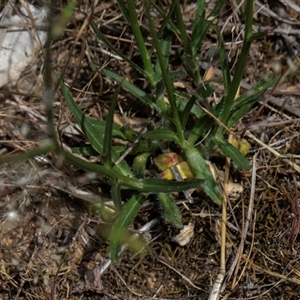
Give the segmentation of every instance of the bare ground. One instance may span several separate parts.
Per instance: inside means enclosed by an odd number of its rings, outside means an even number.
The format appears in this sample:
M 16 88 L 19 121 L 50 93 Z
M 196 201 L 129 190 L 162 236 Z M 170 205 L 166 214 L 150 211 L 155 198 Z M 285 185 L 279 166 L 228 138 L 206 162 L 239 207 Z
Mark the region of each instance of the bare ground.
M 83 171 L 67 164 L 51 152 L 47 157 L 38 157 L 27 162 L 2 165 L 0 171 L 0 209 L 1 219 L 0 240 L 0 299 L 207 299 L 220 269 L 220 243 L 221 209 L 200 193 L 196 194 L 193 204 L 184 201 L 182 195 L 175 195 L 184 218 L 183 224 L 195 224 L 191 241 L 183 247 L 174 242 L 174 236 L 180 232 L 160 219 L 159 208 L 154 198 L 148 200 L 132 227 L 133 233 L 152 221 L 150 228 L 141 233 L 148 242 L 148 248 L 137 255 L 125 249 L 118 265 L 109 264 L 107 251 L 109 224 L 104 223 L 75 192 L 82 191 L 108 196 L 108 187 L 98 178 L 92 178 Z M 299 231 L 300 218 L 299 199 L 299 140 L 300 94 L 299 73 L 269 92 L 235 128 L 235 133 L 240 134 L 247 124 L 252 135 L 247 137 L 252 146 L 248 156 L 256 172 L 243 172 L 231 169 L 231 180 L 243 186 L 243 191 L 237 199 L 231 198 L 228 210 L 227 239 L 227 269 L 220 299 L 299 299 L 300 290 Z M 79 6 L 63 37 L 53 43 L 52 65 L 54 82 L 57 74 L 62 74 L 82 110 L 94 117 L 105 118 L 115 85 L 91 67 L 90 62 L 97 62 L 102 66 L 107 64 L 139 86 L 147 89 L 145 82 L 123 62 L 110 56 L 84 21 L 93 2 L 84 1 Z M 26 72 L 16 87 L 2 87 L 0 103 L 0 155 L 34 149 L 39 142 L 47 138 L 47 127 L 42 97 L 43 89 L 41 71 L 37 68 Z M 293 7 L 287 6 L 281 11 L 274 1 L 272 10 L 256 8 L 255 25 L 268 27 L 269 35 L 260 39 L 253 44 L 247 70 L 242 86 L 243 92 L 261 78 L 287 72 L 292 64 L 298 65 L 299 14 Z M 103 1 L 94 7 L 92 16 L 112 43 L 136 62 L 141 63 L 129 28 L 121 16 L 115 2 Z M 87 142 L 78 131 L 59 91 L 57 91 L 53 108 L 60 142 L 66 147 L 83 145 Z M 152 112 L 123 90 L 115 120 L 119 125 L 130 124 L 137 132 L 152 118 Z M 243 19 L 240 11 L 233 15 L 229 3 L 218 20 L 220 27 L 228 20 L 223 32 L 233 66 L 241 47 L 239 43 Z M 184 2 L 182 6 L 187 28 L 195 10 L 193 2 Z M 181 44 L 177 40 L 171 62 L 171 69 L 181 68 L 177 50 Z M 203 46 L 204 53 L 215 44 L 216 39 L 212 31 Z M 187 77 L 183 84 L 189 94 L 194 88 Z M 212 62 L 218 75 L 218 58 Z M 37 61 L 40 66 L 43 59 L 42 52 Z M 284 35 L 288 29 L 291 33 L 288 40 Z M 222 93 L 221 84 L 216 97 Z M 208 64 L 202 63 L 203 72 Z M 144 25 L 145 37 L 148 29 Z M 258 112 L 256 119 L 250 119 Z M 217 162 L 221 169 L 223 162 Z

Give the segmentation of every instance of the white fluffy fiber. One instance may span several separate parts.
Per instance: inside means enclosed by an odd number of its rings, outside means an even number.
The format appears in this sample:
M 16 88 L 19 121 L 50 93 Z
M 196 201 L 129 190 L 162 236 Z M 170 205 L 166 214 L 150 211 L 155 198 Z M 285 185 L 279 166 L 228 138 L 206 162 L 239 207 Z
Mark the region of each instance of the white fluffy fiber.
M 47 38 L 47 28 L 38 28 L 38 26 L 46 26 L 48 11 L 46 7 L 38 8 L 30 4 L 23 0 L 19 0 L 18 11 L 13 13 L 13 7 L 16 1 L 14 0 L 9 0 L 1 13 L 0 30 L 0 87 L 8 83 L 15 84 L 21 73 L 31 62 L 36 52 L 45 42 Z

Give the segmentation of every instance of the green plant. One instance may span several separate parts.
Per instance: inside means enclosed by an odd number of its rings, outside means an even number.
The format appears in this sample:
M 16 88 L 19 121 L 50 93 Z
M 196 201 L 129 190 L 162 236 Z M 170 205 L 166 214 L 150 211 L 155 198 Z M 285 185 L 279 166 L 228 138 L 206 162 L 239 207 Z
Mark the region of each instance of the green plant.
M 252 32 L 253 0 L 247 1 L 246 16 L 246 23 L 243 47 L 232 79 L 220 30 L 213 22 L 220 12 L 226 0 L 219 0 L 210 14 L 206 16 L 206 0 L 198 0 L 192 31 L 189 36 L 183 21 L 179 0 L 171 1 L 168 14 L 154 1 L 144 0 L 145 14 L 153 45 L 150 49 L 147 49 L 139 24 L 134 0 L 125 1 L 117 0 L 120 9 L 130 25 L 143 62 L 143 68 L 139 67 L 111 45 L 93 20 L 90 24 L 96 36 L 114 52 L 121 56 L 130 66 L 138 71 L 148 82 L 151 92 L 147 93 L 108 68 L 101 69 L 97 62 L 93 62 L 93 68 L 97 68 L 105 75 L 116 81 L 119 85 L 112 99 L 109 113 L 105 121 L 91 118 L 85 115 L 74 101 L 70 92 L 63 80 L 59 81 L 61 90 L 66 102 L 82 131 L 89 140 L 92 148 L 80 149 L 81 153 L 97 153 L 101 159 L 99 163 L 91 163 L 64 150 L 58 144 L 52 129 L 52 145 L 45 147 L 38 153 L 44 153 L 50 150 L 54 150 L 65 158 L 68 162 L 86 170 L 98 173 L 111 187 L 111 197 L 114 202 L 116 210 L 110 236 L 110 256 L 113 261 L 117 261 L 121 244 L 125 242 L 124 236 L 140 209 L 148 194 L 157 194 L 162 210 L 163 216 L 171 223 L 178 227 L 182 227 L 180 211 L 173 199 L 169 196 L 170 192 L 184 191 L 193 188 L 201 188 L 217 206 L 221 204 L 222 193 L 209 168 L 206 161 L 216 150 L 231 158 L 237 168 L 249 169 L 249 162 L 241 152 L 226 140 L 226 130 L 231 127 L 240 119 L 268 88 L 275 84 L 277 79 L 259 82 L 249 91 L 236 98 L 246 65 L 251 42 L 256 37 Z M 132 95 L 152 108 L 160 119 L 161 126 L 157 128 L 149 126 L 146 132 L 140 136 L 128 127 L 122 128 L 112 123 L 118 97 L 121 87 L 127 89 Z M 194 177 L 179 182 L 150 177 L 146 177 L 146 160 L 166 144 L 174 144 L 191 168 Z M 201 58 L 201 46 L 209 29 L 214 30 L 218 38 L 217 51 L 220 61 L 224 94 L 220 102 L 214 106 L 205 101 L 216 89 L 212 82 L 204 80 L 199 69 Z M 185 71 L 168 72 L 171 50 L 175 34 L 181 40 L 183 49 L 179 54 Z M 112 142 L 115 137 L 134 144 L 135 158 L 132 166 L 124 159 L 120 160 L 120 146 L 114 146 Z M 190 95 L 175 88 L 174 81 L 183 80 L 187 75 L 198 88 Z M 132 197 L 123 205 L 121 190 L 131 189 Z M 158 30 L 151 16 L 154 10 L 163 21 Z M 48 113 L 49 121 L 52 121 L 52 114 Z M 25 155 L 30 158 L 36 152 Z M 164 101 L 167 95 L 168 102 Z M 196 145 L 200 140 L 202 144 Z

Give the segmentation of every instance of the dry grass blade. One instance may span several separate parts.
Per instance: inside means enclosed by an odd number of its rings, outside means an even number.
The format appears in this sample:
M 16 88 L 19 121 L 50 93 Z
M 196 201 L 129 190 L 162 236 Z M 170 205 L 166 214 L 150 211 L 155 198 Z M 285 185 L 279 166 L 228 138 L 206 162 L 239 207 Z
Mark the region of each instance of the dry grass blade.
M 242 229 L 241 240 L 239 246 L 237 250 L 236 256 L 227 274 L 227 276 L 226 280 L 229 281 L 233 273 L 234 273 L 234 277 L 232 283 L 232 289 L 234 289 L 239 281 L 236 279 L 239 269 L 244 250 L 244 246 L 247 234 L 248 234 L 249 227 L 252 220 L 252 217 L 254 205 L 254 201 L 256 185 L 256 160 L 258 153 L 257 153 L 253 156 L 252 171 L 251 190 L 248 209 L 244 226 Z M 239 278 L 241 278 L 243 274 L 241 274 Z M 247 266 L 244 266 L 244 270 L 245 268 Z
M 262 146 L 269 151 L 274 154 L 277 158 L 281 158 L 282 156 L 282 155 L 271 147 L 267 145 L 254 136 L 251 132 L 247 131 L 246 134 L 248 137 L 252 139 L 260 145 Z M 293 168 L 293 169 L 299 173 L 300 173 L 300 166 L 299 166 L 295 163 L 289 159 L 285 158 L 282 158 L 282 162 L 283 161 Z

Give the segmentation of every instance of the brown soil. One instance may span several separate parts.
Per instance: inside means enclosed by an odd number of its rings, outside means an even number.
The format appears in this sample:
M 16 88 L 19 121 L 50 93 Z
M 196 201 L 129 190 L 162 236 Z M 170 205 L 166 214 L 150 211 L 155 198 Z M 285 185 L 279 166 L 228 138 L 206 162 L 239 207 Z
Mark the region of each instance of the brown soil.
M 160 216 L 160 210 L 154 196 L 146 202 L 131 228 L 133 233 L 138 232 L 147 242 L 148 247 L 137 254 L 125 249 L 121 254 L 119 263 L 113 266 L 108 259 L 108 243 L 106 239 L 110 227 L 86 203 L 78 192 L 87 192 L 97 197 L 108 196 L 109 188 L 102 180 L 66 163 L 53 153 L 23 162 L 8 163 L 0 166 L 0 299 L 204 299 L 208 299 L 220 269 L 221 208 L 214 204 L 202 193 L 195 194 L 194 204 L 183 200 L 183 195 L 174 195 L 182 212 L 184 224 L 194 223 L 194 231 L 190 242 L 184 247 L 173 241 L 179 230 L 166 223 Z M 269 92 L 233 129 L 238 136 L 249 123 L 248 131 L 253 135 L 247 138 L 253 147 L 247 156 L 257 171 L 242 172 L 231 168 L 231 180 L 242 185 L 244 191 L 236 198 L 231 198 L 228 206 L 225 280 L 221 290 L 221 299 L 298 299 L 300 292 L 299 230 L 300 222 L 299 193 L 299 148 L 300 86 L 298 73 Z M 147 91 L 148 86 L 142 78 L 122 61 L 111 56 L 105 46 L 101 45 L 86 21 L 89 16 L 98 24 L 111 43 L 136 63 L 141 64 L 131 32 L 114 1 L 98 1 L 86 0 L 80 3 L 63 36 L 52 44 L 53 88 L 56 92 L 53 106 L 54 118 L 60 142 L 65 148 L 86 145 L 87 141 L 78 130 L 56 84 L 57 74 L 61 75 L 70 87 L 74 98 L 85 113 L 96 118 L 105 119 L 116 85 L 92 67 L 91 62 L 110 67 L 129 80 Z M 0 100 L 0 154 L 14 154 L 34 149 L 47 137 L 46 111 L 43 103 L 42 72 L 39 68 L 29 68 L 23 75 L 17 87 L 1 87 Z M 269 34 L 254 42 L 242 87 L 243 92 L 260 79 L 269 76 L 286 75 L 292 64 L 298 65 L 300 13 L 289 6 L 280 6 L 278 0 L 270 8 L 260 9 L 261 5 L 255 5 L 255 26 L 268 30 Z M 115 122 L 121 125 L 129 124 L 138 133 L 152 117 L 153 112 L 125 91 L 121 91 Z M 242 8 L 233 14 L 229 1 L 216 23 L 221 27 L 228 21 L 223 33 L 233 68 L 239 52 L 243 21 Z M 187 28 L 196 9 L 193 2 L 184 1 L 182 7 Z M 182 69 L 178 54 L 181 44 L 176 40 L 170 63 L 173 70 Z M 203 55 L 214 45 L 216 37 L 212 30 L 203 45 Z M 187 77 L 182 84 L 190 94 L 194 88 Z M 42 50 L 37 58 L 38 66 L 42 65 L 45 54 Z M 219 65 L 217 58 L 213 62 L 217 76 Z M 150 222 L 150 229 L 142 232 L 138 231 Z M 142 25 L 145 36 L 149 36 L 147 26 Z M 200 67 L 205 71 L 209 62 L 203 62 Z M 222 90 L 221 85 L 215 97 L 220 97 Z M 288 29 L 291 33 L 287 39 L 284 35 Z M 137 2 L 138 8 L 142 10 L 142 5 Z M 250 119 L 258 112 L 256 119 Z

